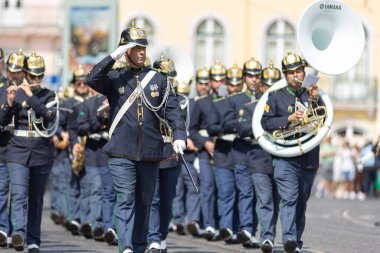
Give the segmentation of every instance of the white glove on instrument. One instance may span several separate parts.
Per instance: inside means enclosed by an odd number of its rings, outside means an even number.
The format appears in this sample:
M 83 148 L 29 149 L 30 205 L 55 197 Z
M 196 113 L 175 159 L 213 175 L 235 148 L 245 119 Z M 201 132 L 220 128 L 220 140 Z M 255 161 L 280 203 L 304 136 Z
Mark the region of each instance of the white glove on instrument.
M 186 148 L 186 145 L 185 141 L 181 140 L 175 140 L 173 143 L 173 148 L 175 152 L 176 153 L 178 154 L 179 153 L 183 155 L 185 153 L 183 152 Z
M 110 54 L 113 59 L 116 60 L 120 59 L 128 49 L 136 46 L 136 43 L 128 43 L 128 44 L 120 46 L 112 53 Z

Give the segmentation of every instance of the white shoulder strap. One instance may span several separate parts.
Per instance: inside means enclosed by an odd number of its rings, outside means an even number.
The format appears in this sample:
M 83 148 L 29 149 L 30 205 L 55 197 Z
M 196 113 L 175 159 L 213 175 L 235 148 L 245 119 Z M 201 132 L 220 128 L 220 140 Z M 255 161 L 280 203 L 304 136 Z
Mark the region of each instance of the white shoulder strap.
M 109 139 L 111 139 L 114 130 L 124 115 L 133 103 L 137 97 L 141 94 L 141 91 L 138 86 L 135 89 L 124 103 L 123 105 L 118 112 L 113 121 L 110 127 L 109 132 Z M 146 74 L 146 75 L 141 82 L 141 86 L 143 90 L 156 73 L 155 71 L 151 70 Z

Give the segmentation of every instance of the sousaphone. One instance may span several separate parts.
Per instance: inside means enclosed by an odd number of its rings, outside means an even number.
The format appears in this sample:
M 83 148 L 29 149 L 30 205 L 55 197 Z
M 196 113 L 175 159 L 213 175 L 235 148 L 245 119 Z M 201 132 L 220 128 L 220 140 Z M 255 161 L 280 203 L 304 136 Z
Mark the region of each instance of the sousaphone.
M 348 71 L 356 65 L 360 58 L 364 49 L 365 37 L 363 26 L 360 17 L 355 14 L 353 10 L 341 1 L 335 0 L 318 0 L 309 5 L 302 15 L 298 23 L 297 36 L 298 44 L 303 56 L 311 67 L 320 72 L 330 75 L 338 75 Z M 287 86 L 286 80 L 282 79 L 265 92 L 257 104 L 253 117 L 252 124 L 254 135 L 261 147 L 273 155 L 284 157 L 292 157 L 300 155 L 309 151 L 318 145 L 328 133 L 333 119 L 333 109 L 331 101 L 327 95 L 319 88 L 319 96 L 324 105 L 324 117 L 322 120 L 315 112 L 308 124 L 295 126 L 280 133 L 276 132 L 275 134 L 266 132 L 261 125 L 261 120 L 268 97 L 271 92 Z M 299 134 L 303 137 L 293 140 L 289 140 L 280 137 Z

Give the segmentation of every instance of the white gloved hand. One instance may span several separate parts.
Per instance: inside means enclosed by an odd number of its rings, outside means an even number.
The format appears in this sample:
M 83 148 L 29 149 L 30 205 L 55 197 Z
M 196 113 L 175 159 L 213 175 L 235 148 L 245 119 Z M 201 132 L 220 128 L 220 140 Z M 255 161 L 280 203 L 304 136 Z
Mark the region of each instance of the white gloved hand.
M 128 44 L 120 46 L 112 53 L 110 54 L 113 59 L 116 60 L 120 59 L 128 49 L 133 47 L 136 46 L 136 43 L 128 43 Z
M 185 153 L 183 152 L 186 148 L 186 145 L 185 141 L 181 140 L 175 140 L 173 143 L 173 148 L 175 152 L 176 153 L 178 154 L 179 153 L 183 155 Z

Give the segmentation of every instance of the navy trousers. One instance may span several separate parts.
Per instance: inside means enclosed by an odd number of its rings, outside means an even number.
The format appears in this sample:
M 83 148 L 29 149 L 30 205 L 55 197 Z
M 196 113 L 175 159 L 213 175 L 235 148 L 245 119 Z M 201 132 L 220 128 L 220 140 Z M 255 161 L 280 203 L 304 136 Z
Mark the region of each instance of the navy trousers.
M 123 158 L 109 157 L 109 166 L 112 176 L 114 187 L 116 194 L 115 221 L 116 228 L 118 239 L 118 248 L 120 253 L 127 247 L 132 248 L 134 253 L 143 253 L 147 247 L 147 237 L 149 222 L 150 209 L 154 193 L 159 167 L 159 162 L 138 162 Z
M 43 197 L 48 178 L 53 164 L 48 165 L 29 167 L 15 163 L 8 163 L 8 166 L 10 174 L 12 195 L 12 213 L 11 217 L 14 233 L 20 234 L 25 238 L 28 245 L 33 244 L 40 245 L 41 241 L 40 237 L 41 235 L 41 225 L 43 205 Z
M 4 232 L 5 233 L 9 236 L 10 236 L 12 231 L 8 207 L 9 203 L 8 199 L 9 199 L 10 186 L 9 171 L 7 166 L 6 163 L 4 163 L 0 162 L 0 231 Z

